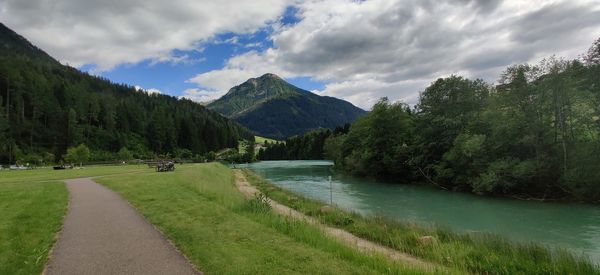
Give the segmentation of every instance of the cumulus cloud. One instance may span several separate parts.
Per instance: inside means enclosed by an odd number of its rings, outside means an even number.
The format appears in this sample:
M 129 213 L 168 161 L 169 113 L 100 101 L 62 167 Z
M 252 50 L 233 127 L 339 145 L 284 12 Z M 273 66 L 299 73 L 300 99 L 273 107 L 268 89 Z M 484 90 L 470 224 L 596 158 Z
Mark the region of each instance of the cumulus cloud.
M 272 72 L 285 77 L 308 76 L 328 83 L 321 94 L 341 97 L 367 109 L 381 96 L 416 104 L 419 91 L 436 78 L 455 74 L 484 79 L 493 83 L 505 67 L 516 63 L 535 62 L 541 58 L 554 54 L 572 58 L 585 51 L 600 34 L 600 1 L 541 1 L 447 0 L 443 1 L 399 0 L 373 0 L 363 1 L 341 0 L 323 1 L 308 1 L 297 3 L 297 24 L 275 25 L 271 38 L 273 47 L 260 52 L 253 51 L 233 57 L 219 70 L 210 71 L 194 77 L 191 81 L 209 90 L 221 92 L 227 87 L 239 84 L 241 76 L 258 76 L 265 72 Z M 230 77 L 227 72 L 235 72 L 237 77 Z
M 199 43 L 213 38 L 216 34 L 228 32 L 239 33 L 251 33 L 280 16 L 288 5 L 285 0 L 224 1 L 154 0 L 110 0 L 106 1 L 90 0 L 5 0 L 0 2 L 0 20 L 8 26 L 23 35 L 50 54 L 63 62 L 76 66 L 87 64 L 94 64 L 97 70 L 108 70 L 119 64 L 134 63 L 147 59 L 172 62 L 186 61 L 185 56 L 173 56 L 172 50 L 189 50 L 199 47 Z
M 308 77 L 326 83 L 325 87 L 316 93 L 344 98 L 361 107 L 368 108 L 382 96 L 415 104 L 420 91 L 436 78 L 456 74 L 494 82 L 505 67 L 516 63 L 533 62 L 553 54 L 573 59 L 583 52 L 600 36 L 600 0 L 532 0 L 528 1 L 470 0 L 259 0 L 252 1 L 122 0 L 2 0 L 0 4 L 0 20 L 60 60 L 75 66 L 91 64 L 96 66 L 95 71 L 109 70 L 117 65 L 142 61 L 180 63 L 202 61 L 190 59 L 189 50 L 201 50 L 205 43 L 226 44 L 242 48 L 241 53 L 226 60 L 222 68 L 202 73 L 187 80 L 198 87 L 184 91 L 183 96 L 199 101 L 210 100 L 222 95 L 230 88 L 250 78 L 270 72 L 285 78 Z M 251 35 L 260 29 L 272 30 L 267 41 L 253 41 L 241 46 L 240 39 L 246 35 Z M 294 21 L 283 23 L 280 19 L 291 4 Z M 218 40 L 216 34 L 233 33 L 228 39 Z

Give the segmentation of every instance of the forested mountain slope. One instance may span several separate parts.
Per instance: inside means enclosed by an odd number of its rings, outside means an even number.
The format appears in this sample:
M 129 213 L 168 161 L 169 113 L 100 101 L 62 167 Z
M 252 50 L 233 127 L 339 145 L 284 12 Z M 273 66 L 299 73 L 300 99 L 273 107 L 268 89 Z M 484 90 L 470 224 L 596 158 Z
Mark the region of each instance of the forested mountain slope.
M 237 121 L 259 135 L 276 139 L 280 139 L 305 133 L 313 129 L 324 128 L 332 129 L 338 126 L 352 122 L 361 115 L 365 113 L 365 111 L 343 100 L 331 97 L 322 96 L 303 90 L 288 83 L 274 74 L 266 74 L 260 77 L 251 79 L 233 88 L 224 96 L 208 105 L 210 109 L 214 110 Z
M 22 158 L 27 154 L 31 158 L 52 158 L 59 160 L 68 147 L 84 143 L 92 150 L 92 160 L 110 159 L 120 148 L 127 147 L 136 157 L 143 158 L 158 154 L 201 154 L 227 147 L 236 147 L 239 138 L 253 138 L 248 131 L 234 122 L 191 101 L 158 94 L 149 94 L 126 85 L 112 83 L 105 79 L 83 73 L 71 67 L 62 65 L 54 59 L 5 26 L 0 23 L 0 98 L 2 102 L 0 109 L 0 163 L 7 163 L 9 159 Z

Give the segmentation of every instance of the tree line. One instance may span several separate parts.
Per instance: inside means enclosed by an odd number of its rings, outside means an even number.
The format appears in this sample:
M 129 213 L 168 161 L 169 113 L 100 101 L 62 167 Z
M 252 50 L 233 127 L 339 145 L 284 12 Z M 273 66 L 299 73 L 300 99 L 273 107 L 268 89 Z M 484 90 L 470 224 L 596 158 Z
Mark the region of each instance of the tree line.
M 193 156 L 225 148 L 236 148 L 239 139 L 252 139 L 253 135 L 248 130 L 192 101 L 159 94 L 150 94 L 127 85 L 115 84 L 103 78 L 83 73 L 71 67 L 62 65 L 32 45 L 23 46 L 25 39 L 3 28 L 0 37 L 3 44 L 0 48 L 0 162 L 6 164 L 30 159 L 60 161 L 67 152 L 67 148 L 83 144 L 90 148 L 90 160 L 104 160 L 118 158 L 118 152 L 125 148 L 136 158 L 150 158 L 156 154 L 189 155 Z
M 258 160 L 307 160 L 324 159 L 324 146 L 327 139 L 333 135 L 338 135 L 347 133 L 350 127 L 350 123 L 340 127 L 336 127 L 333 131 L 329 129 L 319 129 L 313 130 L 303 135 L 290 137 L 283 141 L 271 142 L 265 140 L 258 152 L 257 157 Z
M 457 76 L 438 79 L 422 92 L 418 103 L 413 107 L 400 103 L 393 103 L 384 98 L 374 105 L 371 111 L 352 124 L 348 132 L 329 135 L 323 144 L 323 158 L 334 160 L 336 168 L 347 173 L 397 182 L 419 182 L 431 184 L 443 189 L 530 199 L 569 199 L 596 202 L 600 201 L 600 112 L 600 38 L 581 59 L 569 60 L 551 57 L 536 65 L 524 64 L 511 66 L 503 72 L 497 85 L 493 86 L 481 80 L 472 80 Z

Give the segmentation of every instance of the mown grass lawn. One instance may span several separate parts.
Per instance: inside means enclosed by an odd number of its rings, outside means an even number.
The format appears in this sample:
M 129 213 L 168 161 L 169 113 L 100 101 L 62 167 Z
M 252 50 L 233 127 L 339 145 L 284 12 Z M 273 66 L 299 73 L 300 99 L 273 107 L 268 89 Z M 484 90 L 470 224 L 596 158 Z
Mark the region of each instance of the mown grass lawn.
M 198 269 L 207 274 L 413 274 L 425 273 L 390 261 L 382 257 L 365 255 L 328 238 L 318 229 L 303 222 L 283 218 L 273 213 L 259 201 L 246 200 L 235 187 L 233 173 L 229 168 L 217 163 L 179 166 L 174 173 L 163 173 L 107 176 L 95 180 L 119 193 L 137 208 L 139 212 L 164 233 L 187 257 Z
M 41 168 L 29 170 L 4 171 L 0 171 L 0 184 L 7 183 L 53 181 L 61 181 L 66 179 L 101 176 L 117 174 L 140 173 L 147 173 L 152 171 L 145 165 L 140 165 L 124 165 L 102 166 L 85 166 L 81 168 L 61 170 L 52 170 L 52 168 Z
M 0 183 L 0 274 L 40 274 L 47 258 L 48 252 L 54 241 L 55 236 L 61 226 L 61 222 L 66 210 L 68 194 L 62 182 L 52 182 L 14 183 Z
M 275 143 L 279 141 L 272 139 L 259 136 L 255 136 L 255 143 L 259 144 L 263 144 L 266 140 L 267 141 L 270 143 Z
M 54 171 L 49 168 L 21 171 L 0 171 L 0 274 L 40 274 L 47 260 L 48 254 L 62 225 L 62 220 L 66 212 L 68 199 L 68 193 L 62 181 L 63 179 L 121 173 L 146 172 L 139 166 L 98 166 L 79 169 Z
M 302 197 L 273 185 L 252 171 L 244 169 L 246 177 L 250 183 L 273 199 L 305 214 L 319 219 L 322 223 L 348 231 L 358 236 L 439 264 L 477 274 L 600 274 L 600 268 L 585 258 L 578 257 L 565 250 L 552 250 L 541 245 L 511 242 L 495 235 L 487 234 L 458 234 L 448 230 L 437 228 L 426 228 L 378 217 L 366 217 L 335 208 L 331 208 L 327 211 L 322 211 L 322 203 Z M 423 245 L 419 238 L 423 236 L 431 236 L 437 241 L 432 245 Z

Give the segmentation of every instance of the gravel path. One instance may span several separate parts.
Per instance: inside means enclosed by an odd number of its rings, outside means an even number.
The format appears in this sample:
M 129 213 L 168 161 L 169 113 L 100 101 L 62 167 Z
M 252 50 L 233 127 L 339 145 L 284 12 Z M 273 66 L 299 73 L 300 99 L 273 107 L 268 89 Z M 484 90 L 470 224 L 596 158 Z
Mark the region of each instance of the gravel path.
M 168 240 L 140 215 L 123 199 L 116 193 L 94 182 L 88 178 L 67 180 L 66 185 L 70 195 L 69 207 L 60 236 L 51 253 L 50 259 L 43 274 L 200 274 L 192 266 L 173 246 Z
M 316 219 L 308 216 L 294 209 L 269 199 L 272 209 L 278 214 L 302 220 L 319 227 L 324 232 L 328 235 L 337 239 L 349 246 L 353 247 L 358 250 L 367 253 L 376 253 L 384 255 L 393 260 L 431 271 L 437 271 L 443 272 L 444 268 L 402 252 L 395 250 L 361 238 L 341 229 L 328 226 L 321 223 Z M 236 188 L 250 199 L 260 192 L 246 180 L 241 170 L 234 168 Z

